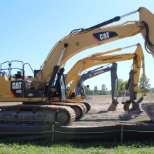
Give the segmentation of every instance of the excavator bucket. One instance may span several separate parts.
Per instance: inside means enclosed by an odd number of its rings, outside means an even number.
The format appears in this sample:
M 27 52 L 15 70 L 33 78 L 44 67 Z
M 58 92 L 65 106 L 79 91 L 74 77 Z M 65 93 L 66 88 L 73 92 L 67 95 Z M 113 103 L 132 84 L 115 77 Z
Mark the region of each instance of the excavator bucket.
M 113 99 L 111 105 L 109 106 L 107 111 L 116 111 L 117 106 L 118 102 L 117 100 Z
M 117 104 L 116 106 L 113 102 L 109 107 L 107 111 L 116 111 L 116 110 Z
M 145 30 L 140 32 L 142 33 L 142 34 L 145 40 L 145 45 L 149 53 L 150 52 L 153 56 L 154 58 L 154 14 L 153 14 L 147 9 L 143 7 L 140 7 L 139 10 L 139 14 L 140 14 L 139 16 L 141 23 L 142 21 L 145 27 Z
M 129 107 L 131 103 L 131 101 L 129 100 L 124 101 L 126 102 L 122 102 L 124 111 L 129 111 Z

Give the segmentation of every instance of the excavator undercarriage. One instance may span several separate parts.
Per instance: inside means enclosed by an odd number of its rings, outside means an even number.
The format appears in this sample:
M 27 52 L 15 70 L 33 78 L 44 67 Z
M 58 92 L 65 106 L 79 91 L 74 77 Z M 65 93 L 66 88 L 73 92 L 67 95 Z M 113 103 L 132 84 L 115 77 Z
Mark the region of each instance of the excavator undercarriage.
M 25 105 L 22 104 L 18 105 L 14 105 L 0 106 L 1 111 L 0 112 L 0 122 L 2 126 L 2 124 L 15 125 L 50 125 L 54 124 L 59 125 L 70 125 L 75 119 L 75 115 L 74 110 L 69 107 L 64 106 L 48 105 Z

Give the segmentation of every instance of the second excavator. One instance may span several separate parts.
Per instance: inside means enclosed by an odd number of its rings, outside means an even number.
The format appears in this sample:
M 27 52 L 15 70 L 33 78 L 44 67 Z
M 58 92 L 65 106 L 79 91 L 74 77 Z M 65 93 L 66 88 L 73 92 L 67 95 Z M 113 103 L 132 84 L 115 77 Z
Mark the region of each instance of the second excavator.
M 136 44 L 137 47 L 134 53 L 130 54 L 121 54 L 113 55 L 114 52 L 122 51 L 122 48 L 120 48 L 113 50 L 110 51 L 97 53 L 90 56 L 82 59 L 77 62 L 67 74 L 66 83 L 67 84 L 71 82 L 72 80 L 72 83 L 67 93 L 67 97 L 70 98 L 71 98 L 72 94 L 74 91 L 76 86 L 80 79 L 80 74 L 85 70 L 93 66 L 96 66 L 102 64 L 117 62 L 124 61 L 132 59 L 133 61 L 132 68 L 131 72 L 135 72 L 133 73 L 131 73 L 131 100 L 132 100 L 136 99 L 137 93 L 140 92 L 138 88 L 139 77 L 140 73 L 140 68 L 142 68 L 143 76 L 145 76 L 145 73 L 144 68 L 145 70 L 144 61 L 144 56 L 141 45 L 140 44 Z M 117 75 L 114 68 L 113 74 L 112 72 L 111 76 L 111 80 L 112 98 L 112 103 L 108 109 L 109 110 L 111 111 L 116 110 L 116 107 L 118 103 L 116 99 L 114 98 L 115 86 L 115 80 L 117 79 Z M 138 103 L 134 102 L 133 108 L 139 110 L 139 108 Z M 128 48 L 130 47 L 126 47 L 123 49 Z M 143 93 L 142 97 L 142 99 L 144 95 Z M 74 97 L 74 102 L 75 102 L 75 98 Z M 69 101 L 73 100 L 73 99 L 69 100 Z M 145 89 L 142 90 L 145 91 Z M 80 100 L 78 99 L 77 99 L 78 101 Z M 110 54 L 112 55 L 107 55 Z
M 83 83 L 87 80 L 97 76 L 105 73 L 110 71 L 112 76 L 112 74 L 116 74 L 114 75 L 117 76 L 117 65 L 119 64 L 115 63 L 112 63 L 112 64 L 110 67 L 108 63 L 106 66 L 101 66 L 97 68 L 87 71 L 86 71 L 81 75 L 79 80 L 77 84 L 76 83 L 75 91 L 71 96 L 70 98 L 75 97 L 79 95 L 83 96 L 82 97 L 82 98 L 86 98 L 86 93 Z M 112 80 L 112 77 L 111 78 Z

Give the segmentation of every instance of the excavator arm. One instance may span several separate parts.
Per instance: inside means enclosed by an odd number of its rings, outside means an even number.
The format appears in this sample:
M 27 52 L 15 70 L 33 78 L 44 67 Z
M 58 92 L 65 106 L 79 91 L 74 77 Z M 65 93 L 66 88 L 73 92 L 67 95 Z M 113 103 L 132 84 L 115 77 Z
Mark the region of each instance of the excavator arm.
M 132 108 L 134 110 L 139 108 L 139 103 L 141 103 L 146 92 L 146 88 L 145 87 L 141 90 L 138 89 L 138 86 L 140 74 L 140 70 L 142 67 L 143 82 L 147 81 L 146 80 L 145 70 L 144 57 L 143 51 L 140 45 L 139 44 L 138 48 L 135 53 L 138 55 L 140 55 L 133 59 L 133 65 L 131 70 L 129 74 L 129 78 L 127 86 L 126 90 L 127 89 L 129 88 L 130 94 L 130 100 L 122 101 L 122 102 L 124 105 L 124 110 L 127 111 L 129 110 L 129 107 L 132 102 L 134 104 Z M 135 99 L 137 99 L 137 93 L 139 93 L 140 92 L 142 94 L 138 100 Z M 135 101 L 136 100 L 136 103 Z
M 144 81 L 145 81 L 145 71 L 144 56 L 143 51 L 141 45 L 138 45 L 137 50 L 136 48 L 135 54 L 139 56 L 136 56 L 133 60 L 133 67 L 132 65 L 133 69 L 132 67 L 133 73 L 136 74 L 132 76 L 134 76 L 133 83 L 134 81 L 134 86 L 133 88 L 135 93 L 139 92 L 138 86 L 140 75 L 140 71 L 142 68 L 142 72 Z M 142 94 L 143 96 L 145 95 L 143 94 Z M 145 90 L 144 91 L 145 93 Z
M 94 77 L 98 75 L 102 74 L 106 72 L 111 71 L 112 65 L 111 67 L 107 66 L 108 67 L 101 66 L 101 67 L 91 70 L 87 72 L 85 72 L 81 75 L 80 79 L 78 83 L 80 82 L 81 83 L 82 83 L 86 80 Z
M 101 27 L 111 23 L 119 20 L 125 16 L 117 17 L 110 20 L 91 27 L 86 29 L 81 29 L 72 31 L 69 35 L 60 40 L 51 50 L 37 75 L 37 80 L 33 80 L 36 81 L 40 81 L 42 87 L 44 87 L 51 79 L 54 72 L 53 70 L 55 65 L 61 67 L 66 63 L 68 59 L 69 59 L 76 54 L 86 49 L 90 48 L 107 43 L 124 38 L 133 36 L 140 33 L 142 34 L 145 41 L 145 45 L 149 50 L 152 55 L 154 55 L 154 21 L 154 16 L 150 11 L 143 7 L 142 7 L 138 9 L 138 11 L 140 15 L 139 21 L 137 21 L 127 22 L 121 25 L 112 26 L 108 27 Z

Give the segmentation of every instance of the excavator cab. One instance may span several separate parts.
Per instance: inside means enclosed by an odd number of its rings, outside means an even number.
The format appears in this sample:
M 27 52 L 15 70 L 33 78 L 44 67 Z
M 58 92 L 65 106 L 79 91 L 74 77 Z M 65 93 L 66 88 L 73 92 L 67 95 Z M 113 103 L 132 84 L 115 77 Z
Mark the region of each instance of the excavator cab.
M 64 75 L 62 75 L 60 76 L 60 80 L 58 80 L 58 76 L 61 74 L 57 74 L 57 78 L 56 76 L 54 84 L 52 88 L 54 88 L 54 91 L 52 91 L 53 94 L 51 99 L 53 100 L 51 101 L 65 101 L 66 99 L 66 88 L 65 79 Z
M 13 78 L 18 79 L 22 79 L 23 78 L 22 73 L 21 71 L 17 71 L 17 74 L 15 74 L 14 73 Z
M 40 90 L 35 89 L 31 79 L 30 78 L 26 78 L 24 74 L 25 74 L 25 71 L 24 66 L 28 63 L 23 63 L 22 61 L 14 60 L 10 61 L 7 61 L 0 64 L 0 72 L 3 72 L 5 71 L 6 72 L 5 74 L 7 75 L 4 75 L 1 73 L 0 80 L 1 85 L 5 84 L 4 85 L 5 89 L 2 89 L 4 90 L 0 92 L 3 96 L 4 98 L 6 97 L 13 101 L 13 99 L 14 99 L 18 98 L 20 101 L 20 98 L 32 98 L 36 97 L 36 98 L 40 97 L 40 99 L 43 95 L 42 91 Z M 19 67 L 12 67 L 13 65 L 13 63 L 19 63 L 21 64 L 21 68 Z M 8 68 L 3 68 L 6 67 L 6 64 L 8 64 Z M 17 70 L 17 71 L 15 74 L 14 71 Z M 20 64 L 16 65 L 19 66 L 19 65 Z

